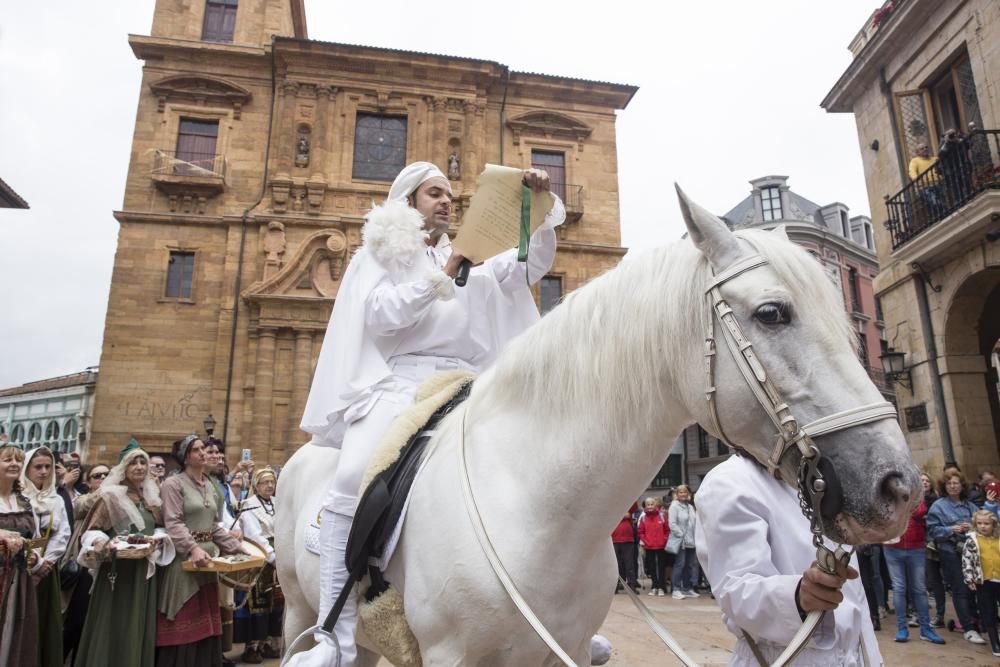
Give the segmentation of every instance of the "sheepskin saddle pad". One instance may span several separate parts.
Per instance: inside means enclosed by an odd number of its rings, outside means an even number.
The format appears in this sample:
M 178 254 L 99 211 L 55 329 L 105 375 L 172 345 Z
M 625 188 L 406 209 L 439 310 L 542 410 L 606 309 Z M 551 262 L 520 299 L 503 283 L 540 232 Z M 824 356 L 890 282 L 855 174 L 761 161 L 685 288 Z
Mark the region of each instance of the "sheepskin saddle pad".
M 408 502 L 409 492 L 424 459 L 424 453 L 439 422 L 469 396 L 474 374 L 461 370 L 434 375 L 419 387 L 414 405 L 398 416 L 382 439 L 363 477 L 361 498 L 356 511 L 347 546 L 347 566 L 355 580 L 360 580 L 367 571 L 371 581 L 359 614 L 364 632 L 386 658 L 396 665 L 416 666 L 421 664 L 419 649 L 404 617 L 402 597 L 382 576 L 398 542 Z

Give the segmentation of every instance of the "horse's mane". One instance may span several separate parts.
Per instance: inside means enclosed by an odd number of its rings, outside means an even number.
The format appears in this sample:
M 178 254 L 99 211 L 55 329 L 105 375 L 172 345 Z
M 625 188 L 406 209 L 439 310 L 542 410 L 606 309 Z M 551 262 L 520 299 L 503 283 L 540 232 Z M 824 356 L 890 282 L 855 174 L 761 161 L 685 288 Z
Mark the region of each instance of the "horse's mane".
M 681 387 L 692 360 L 680 358 L 686 346 L 672 344 L 670 338 L 697 342 L 686 348 L 700 351 L 705 334 L 705 307 L 704 286 L 711 273 L 708 261 L 687 239 L 629 258 L 571 294 L 537 324 L 512 341 L 498 359 L 491 374 L 492 398 L 503 404 L 510 400 L 531 403 L 543 413 L 571 419 L 588 405 L 616 404 L 620 409 L 607 411 L 606 433 L 613 436 L 654 424 L 647 406 L 664 404 L 666 387 Z M 798 316 L 811 318 L 832 343 L 846 339 L 857 345 L 843 306 L 843 298 L 814 257 L 800 247 L 773 233 L 746 229 L 735 234 L 771 261 L 770 265 L 796 304 Z M 690 395 L 702 396 L 703 386 L 685 388 Z

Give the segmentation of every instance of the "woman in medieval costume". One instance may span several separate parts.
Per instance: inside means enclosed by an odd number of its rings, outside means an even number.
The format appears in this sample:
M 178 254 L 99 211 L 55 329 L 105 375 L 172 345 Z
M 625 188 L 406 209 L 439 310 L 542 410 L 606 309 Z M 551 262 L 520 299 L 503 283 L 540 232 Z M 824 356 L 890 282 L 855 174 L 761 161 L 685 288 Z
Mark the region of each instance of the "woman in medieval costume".
M 20 477 L 25 458 L 23 451 L 18 447 L 7 445 L 0 448 L 0 665 L 17 665 L 21 667 L 35 667 L 38 663 L 38 616 L 36 592 L 30 569 L 37 557 L 26 546 L 26 540 L 38 537 L 38 523 L 30 502 L 22 493 Z
M 199 567 L 207 566 L 213 557 L 220 553 L 241 553 L 242 549 L 239 541 L 220 524 L 223 500 L 208 475 L 205 444 L 197 435 L 190 435 L 174 443 L 173 455 L 184 470 L 162 482 L 160 490 L 165 528 L 175 548 L 177 557 L 162 571 L 158 589 L 157 652 L 156 663 L 158 667 L 221 667 L 222 659 L 221 637 L 222 631 L 219 604 L 217 575 L 210 572 L 185 572 L 181 566 L 186 559 Z
M 57 491 L 54 456 L 47 447 L 41 446 L 27 454 L 20 481 L 24 494 L 29 500 L 38 519 L 40 536 L 46 540 L 39 553 L 40 559 L 31 573 L 36 586 L 39 618 L 39 664 L 43 667 L 61 667 L 63 660 L 62 616 L 59 568 L 58 564 L 67 549 L 71 532 L 71 527 L 64 503 Z
M 275 495 L 277 476 L 273 469 L 266 467 L 255 472 L 252 479 L 250 496 L 244 501 L 240 521 L 244 536 L 264 548 L 267 554 L 268 563 L 261 573 L 254 588 L 248 592 L 246 601 L 241 607 L 238 603 L 235 618 L 234 642 L 246 644 L 242 662 L 256 665 L 264 659 L 279 658 L 284 602 L 277 584 L 274 567 L 275 555 L 273 547 L 274 537 Z
M 153 667 L 155 655 L 157 586 L 156 564 L 166 565 L 173 559 L 174 549 L 164 530 L 155 528 L 162 523 L 160 488 L 149 474 L 148 456 L 133 439 L 119 455 L 119 461 L 100 488 L 97 500 L 85 520 L 79 548 L 79 563 L 97 573 L 75 662 L 78 667 L 97 665 L 112 667 Z M 140 536 L 155 537 L 156 548 L 147 559 L 110 559 L 110 540 L 117 536 Z

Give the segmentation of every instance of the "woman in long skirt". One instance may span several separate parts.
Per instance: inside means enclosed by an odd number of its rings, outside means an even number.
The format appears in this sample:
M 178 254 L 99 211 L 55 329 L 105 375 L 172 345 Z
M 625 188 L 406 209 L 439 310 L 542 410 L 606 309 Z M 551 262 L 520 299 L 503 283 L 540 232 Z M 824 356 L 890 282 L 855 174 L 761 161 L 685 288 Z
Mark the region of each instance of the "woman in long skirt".
M 163 570 L 159 588 L 157 624 L 157 667 L 221 667 L 222 659 L 221 635 L 222 630 L 219 606 L 217 575 L 213 573 L 184 571 L 182 565 L 185 559 L 200 567 L 208 565 L 213 557 L 221 553 L 242 553 L 241 543 L 219 524 L 222 510 L 222 499 L 206 472 L 205 443 L 195 435 L 190 435 L 174 443 L 173 454 L 184 471 L 165 480 L 160 488 L 165 528 L 176 549 L 176 559 Z
M 42 446 L 30 451 L 26 456 L 25 464 L 21 474 L 20 483 L 38 519 L 40 536 L 46 540 L 39 553 L 40 559 L 31 574 L 36 587 L 39 618 L 39 664 L 43 667 L 61 667 L 63 663 L 63 627 L 59 563 L 69 543 L 71 529 L 64 502 L 57 492 L 54 455 L 47 447 Z
M 149 475 L 148 456 L 134 440 L 119 456 L 119 462 L 101 486 L 97 500 L 86 518 L 81 537 L 79 562 L 89 568 L 98 570 L 75 662 L 76 667 L 106 666 L 111 667 L 153 667 L 155 655 L 157 587 L 156 562 L 166 565 L 172 560 L 173 548 L 165 533 L 155 529 L 162 522 L 161 503 L 158 485 Z M 117 536 L 152 538 L 157 532 L 156 549 L 149 559 L 112 558 L 109 548 L 111 540 Z
M 16 665 L 20 667 L 36 667 L 38 663 L 38 615 L 36 589 L 29 570 L 36 557 L 27 546 L 26 540 L 37 537 L 38 522 L 30 503 L 22 493 L 20 477 L 25 457 L 21 449 L 10 445 L 0 447 L 0 665 Z
M 274 539 L 275 494 L 277 477 L 273 469 L 265 467 L 254 473 L 251 488 L 252 495 L 243 502 L 239 519 L 245 536 L 265 549 L 269 561 L 261 573 L 254 588 L 246 593 L 245 603 L 238 607 L 235 616 L 235 643 L 246 643 L 241 662 L 258 665 L 264 659 L 279 658 L 284 604 L 277 581 L 274 565 L 275 555 L 273 547 Z

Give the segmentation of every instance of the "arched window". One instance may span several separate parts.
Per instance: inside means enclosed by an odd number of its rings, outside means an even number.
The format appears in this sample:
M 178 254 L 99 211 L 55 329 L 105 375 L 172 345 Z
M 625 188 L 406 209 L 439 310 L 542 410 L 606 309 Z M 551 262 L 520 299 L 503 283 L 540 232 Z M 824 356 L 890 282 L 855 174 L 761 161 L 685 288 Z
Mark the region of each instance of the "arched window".
M 60 425 L 54 420 L 48 423 L 45 430 L 45 444 L 48 446 L 56 445 L 59 441 L 61 430 Z
M 76 420 L 71 418 L 72 419 L 67 420 L 63 427 L 63 434 L 62 451 L 67 452 L 74 451 L 76 448 L 78 432 L 78 425 Z
M 21 424 L 17 424 L 12 428 L 11 443 L 19 443 L 23 442 L 25 433 L 24 426 Z
M 42 436 L 42 429 L 40 424 L 36 422 L 31 425 L 28 431 L 28 445 L 39 446 Z

